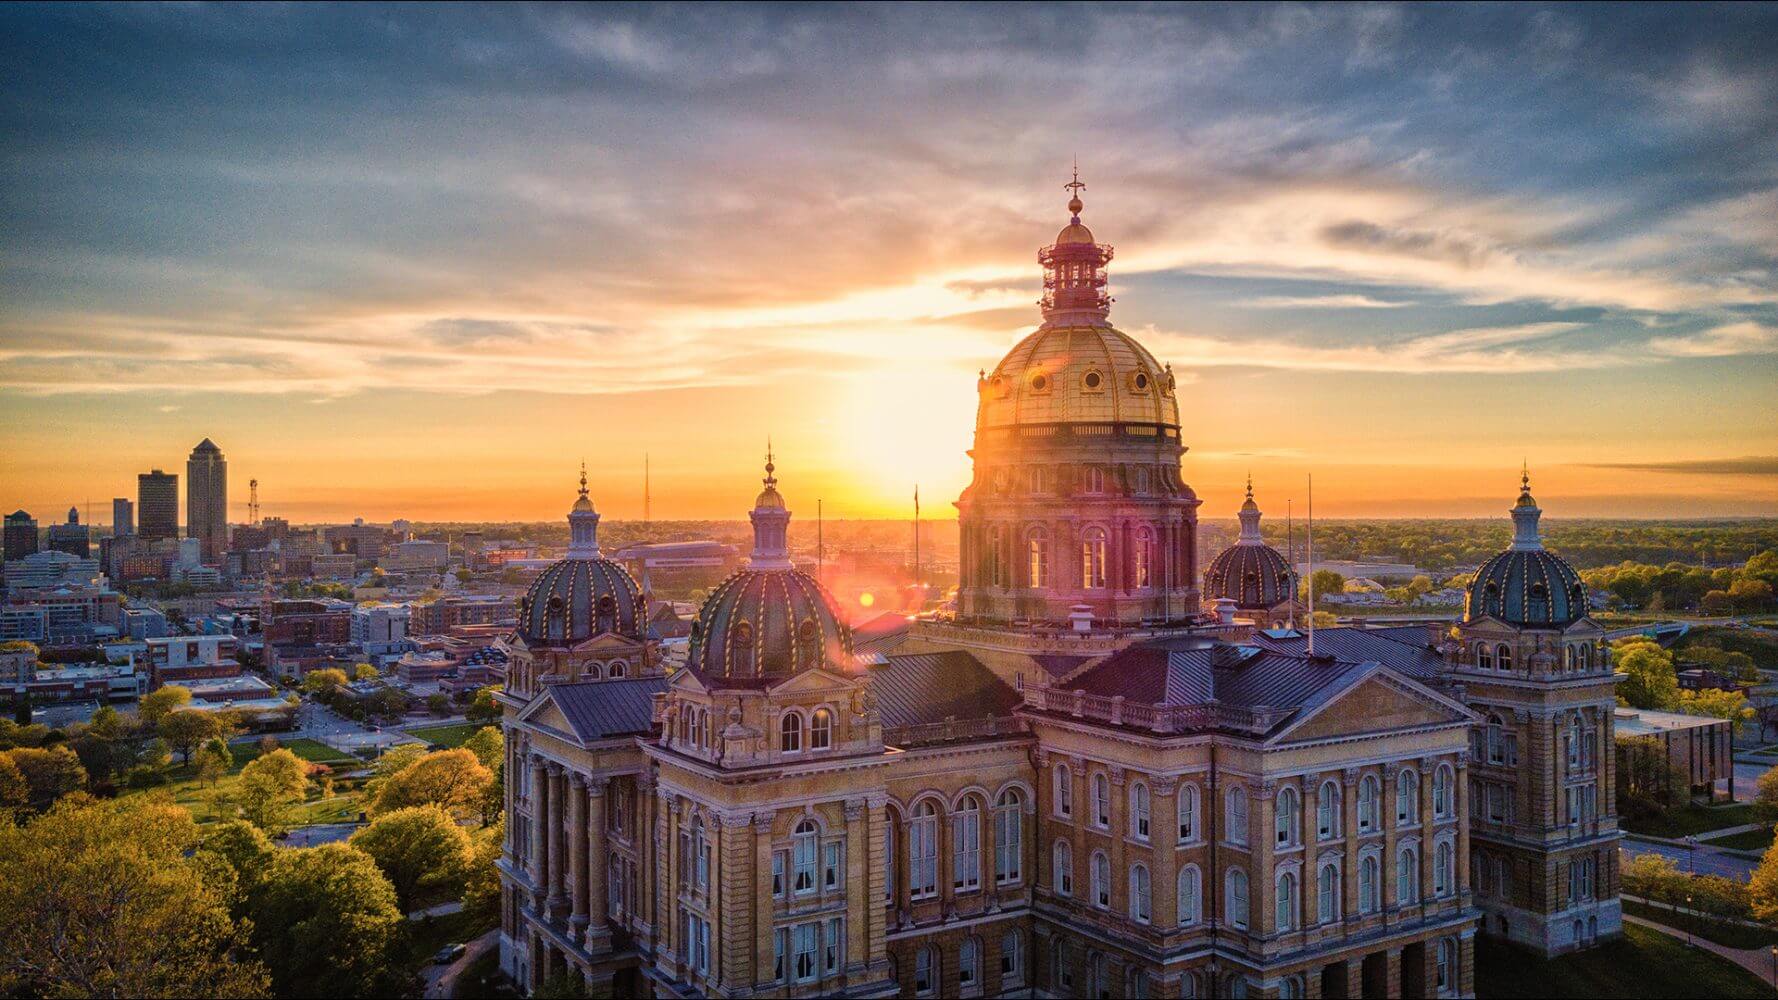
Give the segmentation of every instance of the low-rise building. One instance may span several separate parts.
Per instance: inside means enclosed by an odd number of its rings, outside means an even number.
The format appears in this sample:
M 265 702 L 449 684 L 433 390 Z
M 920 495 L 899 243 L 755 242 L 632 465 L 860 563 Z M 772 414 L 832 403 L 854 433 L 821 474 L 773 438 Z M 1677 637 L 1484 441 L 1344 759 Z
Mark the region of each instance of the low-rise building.
M 1732 802 L 1734 796 L 1732 723 L 1720 718 L 1619 707 L 1615 712 L 1617 766 L 1622 771 L 1631 740 L 1652 739 L 1664 750 L 1669 763 L 1684 779 L 1691 795 L 1714 801 L 1720 796 Z

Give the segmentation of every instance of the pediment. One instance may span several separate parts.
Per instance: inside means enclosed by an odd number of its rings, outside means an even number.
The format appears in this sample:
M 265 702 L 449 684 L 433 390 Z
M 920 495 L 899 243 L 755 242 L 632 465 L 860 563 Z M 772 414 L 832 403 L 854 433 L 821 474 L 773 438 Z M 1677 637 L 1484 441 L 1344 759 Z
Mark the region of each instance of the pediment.
M 634 640 L 614 632 L 607 631 L 594 635 L 571 648 L 574 653 L 596 653 L 602 651 L 629 651 L 638 648 L 639 644 Z
M 1277 735 L 1273 742 L 1304 742 L 1471 721 L 1471 714 L 1460 705 L 1386 668 L 1376 666 L 1348 687 L 1314 708 Z
M 674 671 L 669 682 L 669 688 L 706 694 L 710 691 L 693 670 L 689 669 L 680 669 Z
M 804 693 L 828 692 L 838 688 L 851 689 L 856 683 L 856 679 L 824 668 L 814 668 L 797 673 L 769 688 L 768 693 L 775 696 L 792 696 Z

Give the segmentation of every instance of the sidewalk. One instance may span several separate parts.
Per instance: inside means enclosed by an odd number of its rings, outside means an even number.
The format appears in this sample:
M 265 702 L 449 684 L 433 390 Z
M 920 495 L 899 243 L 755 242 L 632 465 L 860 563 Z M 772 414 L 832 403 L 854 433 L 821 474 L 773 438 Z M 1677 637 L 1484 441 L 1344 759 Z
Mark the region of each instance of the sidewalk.
M 1692 934 L 1691 940 L 1694 946 L 1713 953 L 1734 962 L 1765 983 L 1770 984 L 1774 979 L 1772 954 L 1765 948 L 1745 949 L 1734 949 Z M 1684 941 L 1688 932 L 1625 913 L 1623 921 L 1655 930 Z
M 468 943 L 464 954 L 448 966 L 441 968 L 434 965 L 421 974 L 426 981 L 423 995 L 427 998 L 448 998 L 454 995 L 458 978 L 486 953 L 497 945 L 499 932 L 496 928 Z

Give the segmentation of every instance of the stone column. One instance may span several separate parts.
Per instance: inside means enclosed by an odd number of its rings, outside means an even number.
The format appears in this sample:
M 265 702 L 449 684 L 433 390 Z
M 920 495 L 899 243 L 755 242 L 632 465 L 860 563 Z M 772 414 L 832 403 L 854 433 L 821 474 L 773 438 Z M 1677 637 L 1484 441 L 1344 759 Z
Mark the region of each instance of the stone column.
M 846 824 L 845 855 L 846 916 L 844 970 L 848 976 L 856 976 L 862 972 L 868 959 L 871 912 L 881 913 L 881 885 L 870 878 L 869 865 L 872 849 L 871 812 L 865 799 L 849 799 L 844 804 L 844 816 Z
M 1048 817 L 1054 814 L 1053 792 L 1054 778 L 1050 768 L 1051 760 L 1049 753 L 1037 751 L 1032 754 L 1035 777 L 1035 803 L 1037 814 L 1031 829 L 1027 833 L 1027 839 L 1035 841 L 1040 845 L 1035 870 L 1031 871 L 1027 879 L 1028 884 L 1053 891 L 1051 864 L 1048 847 L 1044 843 L 1043 829 Z
M 606 780 L 602 778 L 588 781 L 585 796 L 585 832 L 582 841 L 587 870 L 583 885 L 587 900 L 586 910 L 589 921 L 587 936 L 589 942 L 609 935 L 607 874 L 610 855 L 607 841 Z
M 660 862 L 656 880 L 658 899 L 656 925 L 659 939 L 663 945 L 657 952 L 658 957 L 657 966 L 669 972 L 674 972 L 675 958 L 682 943 L 678 941 L 681 929 L 678 917 L 679 881 L 679 810 L 675 796 L 663 790 L 659 794 L 660 815 L 657 820 L 657 828 L 664 832 L 659 843 Z
M 541 911 L 547 892 L 546 881 L 548 877 L 547 850 L 547 771 L 545 762 L 541 757 L 533 756 L 530 760 L 529 793 L 530 797 L 529 866 L 528 874 L 532 884 L 532 905 L 535 910 Z
M 1250 817 L 1257 828 L 1250 837 L 1250 855 L 1252 861 L 1249 884 L 1249 926 L 1255 935 L 1271 935 L 1277 932 L 1273 881 L 1276 853 L 1274 848 L 1277 783 L 1269 781 L 1249 786 Z
M 1435 774 L 1436 762 L 1431 758 L 1423 758 L 1419 763 L 1419 814 L 1421 839 L 1420 862 L 1421 885 L 1420 900 L 1423 908 L 1429 906 L 1434 897 L 1434 879 L 1433 872 L 1436 852 L 1435 833 L 1435 818 L 1433 812 L 1432 785 Z
M 1152 918 L 1155 925 L 1161 927 L 1176 927 L 1178 914 L 1177 888 L 1179 871 L 1182 866 L 1175 846 L 1178 836 L 1179 775 L 1163 775 L 1154 778 L 1151 788 L 1151 842 L 1154 846 L 1151 861 Z M 1157 975 L 1153 981 L 1158 984 L 1162 981 Z
M 1453 794 L 1457 797 L 1454 803 L 1457 822 L 1457 835 L 1455 845 L 1455 875 L 1460 897 L 1466 895 L 1474 889 L 1470 882 L 1470 814 L 1469 775 L 1467 765 L 1467 756 L 1460 754 L 1454 764 L 1455 780 Z
M 978 841 L 980 862 L 978 866 L 982 898 L 987 901 L 989 906 L 994 906 L 994 895 L 997 891 L 996 873 L 997 869 L 997 808 L 993 800 L 985 800 L 981 811 Z
M 887 953 L 886 909 L 881 903 L 884 893 L 886 873 L 891 861 L 885 848 L 889 819 L 885 797 L 871 797 L 866 799 L 866 814 L 864 819 L 869 831 L 868 856 L 866 860 L 866 908 L 867 931 L 864 948 L 858 953 L 858 958 L 872 968 L 885 968 Z M 898 836 L 895 841 L 899 845 L 903 838 Z
M 1384 995 L 1387 1000 L 1399 1000 L 1403 997 L 1402 980 L 1402 958 L 1403 949 L 1399 947 L 1393 947 L 1386 950 L 1387 960 L 1387 981 Z
M 1341 776 L 1343 841 L 1342 886 L 1342 912 L 1345 922 L 1354 922 L 1359 919 L 1359 884 L 1361 863 L 1359 851 L 1361 843 L 1359 837 L 1357 807 L 1358 788 L 1363 775 L 1359 768 L 1349 767 L 1344 769 Z
M 772 836 L 775 817 L 775 811 L 762 811 L 752 814 L 752 825 L 754 840 L 754 884 L 753 901 L 755 917 L 754 982 L 756 987 L 763 988 L 773 982 L 775 898 L 772 893 Z
M 546 903 L 549 919 L 553 921 L 563 918 L 567 904 L 565 861 L 564 821 L 565 787 L 564 769 L 559 763 L 551 762 L 547 765 L 549 794 L 547 816 L 548 828 L 546 837 L 548 844 L 548 891 Z
M 1129 835 L 1128 782 L 1127 772 L 1121 767 L 1108 767 L 1110 804 L 1108 812 L 1110 841 L 1109 864 L 1109 887 L 1112 913 L 1129 914 L 1127 868 L 1125 858 L 1125 838 Z
M 1360 954 L 1347 959 L 1347 987 L 1346 996 L 1355 999 L 1365 997 L 1363 975 L 1365 960 L 1367 956 Z
M 633 917 L 644 937 L 648 937 L 658 925 L 655 877 L 656 861 L 656 831 L 660 829 L 658 818 L 658 803 L 650 775 L 645 771 L 637 776 L 635 790 L 636 840 L 638 860 L 637 912 Z
M 576 944 L 583 943 L 588 922 L 587 877 L 588 853 L 587 779 L 577 771 L 568 774 L 568 870 L 570 906 L 569 939 Z

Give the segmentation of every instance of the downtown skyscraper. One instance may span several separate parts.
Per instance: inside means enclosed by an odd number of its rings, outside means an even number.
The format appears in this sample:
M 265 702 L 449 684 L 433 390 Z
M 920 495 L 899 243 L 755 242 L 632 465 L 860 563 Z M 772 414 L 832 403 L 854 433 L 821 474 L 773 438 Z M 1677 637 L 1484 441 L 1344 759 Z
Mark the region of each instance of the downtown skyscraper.
M 150 472 L 138 474 L 137 533 L 144 540 L 175 538 L 179 537 L 178 504 L 178 476 L 155 469 Z
M 219 448 L 206 437 L 193 450 L 187 462 L 187 506 L 186 529 L 187 536 L 201 541 L 203 558 L 207 563 L 219 560 L 226 551 L 228 542 L 227 503 L 227 463 Z

